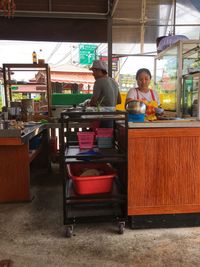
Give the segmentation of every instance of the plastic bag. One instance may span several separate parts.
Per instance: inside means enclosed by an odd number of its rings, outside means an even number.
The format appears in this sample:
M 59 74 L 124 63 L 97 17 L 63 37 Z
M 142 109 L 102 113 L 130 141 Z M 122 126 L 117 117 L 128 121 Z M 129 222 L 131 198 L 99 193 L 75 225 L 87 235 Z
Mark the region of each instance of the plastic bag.
M 162 37 L 158 44 L 157 51 L 159 53 L 164 50 L 168 47 L 180 40 L 188 40 L 188 38 L 186 36 L 182 35 L 175 35 L 171 36 L 167 36 L 163 38 Z

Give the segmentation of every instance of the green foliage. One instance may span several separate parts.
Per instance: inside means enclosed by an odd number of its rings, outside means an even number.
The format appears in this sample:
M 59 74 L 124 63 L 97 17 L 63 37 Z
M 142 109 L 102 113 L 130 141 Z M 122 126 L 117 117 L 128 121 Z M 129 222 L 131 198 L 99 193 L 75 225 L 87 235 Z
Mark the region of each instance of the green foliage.
M 15 101 L 19 101 L 23 98 L 22 93 L 12 93 L 12 100 Z

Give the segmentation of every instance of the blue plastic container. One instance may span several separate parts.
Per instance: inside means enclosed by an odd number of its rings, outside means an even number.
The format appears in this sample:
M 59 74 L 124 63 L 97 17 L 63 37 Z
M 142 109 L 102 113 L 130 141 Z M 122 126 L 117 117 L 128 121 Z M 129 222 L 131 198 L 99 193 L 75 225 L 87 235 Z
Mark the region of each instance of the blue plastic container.
M 145 114 L 128 114 L 128 121 L 131 122 L 144 122 Z
M 42 139 L 41 136 L 36 136 L 30 140 L 29 145 L 29 149 L 32 150 L 38 149 L 41 144 Z

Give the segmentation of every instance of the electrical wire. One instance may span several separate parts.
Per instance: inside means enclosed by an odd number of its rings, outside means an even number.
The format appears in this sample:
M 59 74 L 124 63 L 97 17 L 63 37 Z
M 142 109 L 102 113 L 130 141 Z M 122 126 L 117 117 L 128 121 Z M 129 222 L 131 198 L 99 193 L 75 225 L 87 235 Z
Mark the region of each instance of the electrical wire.
M 70 52 L 66 52 L 68 53 L 64 55 L 60 60 L 53 64 L 52 65 L 56 66 L 65 60 L 66 60 L 66 59 L 71 53 L 71 51 L 68 51 Z
M 49 62 L 49 61 L 53 56 L 56 52 L 57 50 L 58 52 L 58 50 L 62 44 L 62 42 L 57 44 L 56 45 L 55 47 L 47 59 L 47 62 Z

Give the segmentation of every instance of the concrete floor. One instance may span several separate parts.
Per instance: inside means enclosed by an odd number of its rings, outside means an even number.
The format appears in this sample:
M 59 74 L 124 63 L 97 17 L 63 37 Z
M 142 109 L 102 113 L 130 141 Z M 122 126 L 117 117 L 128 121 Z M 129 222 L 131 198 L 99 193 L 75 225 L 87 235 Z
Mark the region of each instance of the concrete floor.
M 63 236 L 64 230 L 62 212 L 62 184 L 58 174 L 58 169 L 55 165 L 52 175 L 47 176 L 45 172 L 35 173 L 32 177 L 32 193 L 34 197 L 33 201 L 29 203 L 9 204 L 0 204 L 0 260 L 7 259 L 12 259 L 14 262 L 14 267 L 42 267 L 46 266 L 51 267 L 59 267 L 63 266 L 72 267 L 130 267 L 159 267 L 163 266 L 170 267 L 180 267 L 200 266 L 200 227 L 182 228 L 158 229 L 132 230 L 127 227 L 123 235 L 116 234 L 117 226 L 109 222 L 105 223 L 77 224 L 74 230 L 74 235 L 71 239 Z

